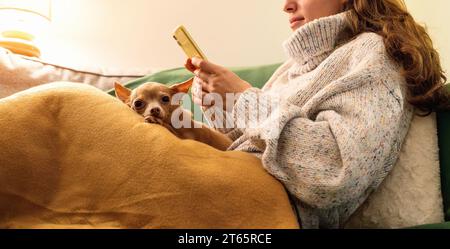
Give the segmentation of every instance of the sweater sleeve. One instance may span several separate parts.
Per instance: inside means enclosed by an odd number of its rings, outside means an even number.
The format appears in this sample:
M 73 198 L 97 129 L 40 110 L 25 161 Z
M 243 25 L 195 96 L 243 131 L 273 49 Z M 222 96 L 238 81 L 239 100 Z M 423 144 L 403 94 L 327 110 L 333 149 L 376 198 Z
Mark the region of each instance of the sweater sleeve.
M 306 113 L 303 108 L 291 102 L 285 102 L 272 112 L 269 117 L 261 122 L 256 127 L 240 129 L 244 135 L 238 138 L 249 142 L 252 146 L 245 149 L 259 155 L 266 170 L 280 180 L 291 193 L 304 203 L 311 207 L 321 209 L 328 209 L 336 207 L 353 199 L 368 195 L 370 191 L 377 187 L 390 171 L 395 163 L 408 127 L 399 127 L 403 118 L 407 118 L 402 92 L 398 83 L 398 89 L 393 89 L 386 86 L 381 79 L 372 80 L 367 81 L 352 89 L 347 89 L 337 94 L 332 94 L 321 100 L 317 100 L 317 105 Z M 262 93 L 254 89 L 243 94 L 236 104 L 235 111 L 248 109 L 250 104 L 258 98 Z M 352 85 L 350 81 L 342 84 Z
M 232 110 L 229 112 L 223 112 L 215 110 L 214 112 L 219 113 L 223 118 L 223 122 L 219 127 L 215 127 L 218 131 L 224 134 L 229 137 L 233 142 L 242 135 L 242 129 L 237 128 L 234 122 Z M 262 89 L 257 88 L 253 87 L 244 91 L 241 95 L 256 95 L 260 96 L 264 91 L 269 89 L 275 81 L 279 79 L 280 76 L 288 71 L 291 66 L 295 63 L 293 60 L 289 59 L 281 65 L 273 74 L 266 83 Z M 267 103 L 258 103 L 261 105 L 265 105 Z M 263 107 L 266 108 L 266 106 Z
M 240 124 L 236 122 L 237 118 L 235 117 L 237 116 L 236 111 L 236 104 L 231 113 L 227 112 L 224 116 L 227 117 L 223 119 L 226 121 L 222 128 L 216 129 L 228 137 L 233 141 L 237 140 L 241 135 L 242 137 L 245 126 Z M 260 106 L 266 104 L 263 102 L 258 101 L 263 94 L 262 90 L 254 87 L 248 89 L 241 94 L 238 99 L 242 103 L 238 105 L 242 108 L 239 109 L 245 114 L 249 113 L 252 106 L 259 106 L 266 109 L 268 106 Z M 248 103 L 246 100 L 261 102 L 255 105 L 251 105 L 249 101 Z M 255 103 L 257 102 L 252 102 Z

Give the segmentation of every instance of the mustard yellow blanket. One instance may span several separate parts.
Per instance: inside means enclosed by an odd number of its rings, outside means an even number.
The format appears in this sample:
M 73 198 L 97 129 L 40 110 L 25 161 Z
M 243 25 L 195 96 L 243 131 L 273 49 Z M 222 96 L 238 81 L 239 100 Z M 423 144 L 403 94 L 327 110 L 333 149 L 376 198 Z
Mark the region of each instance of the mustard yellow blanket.
M 25 91 L 0 101 L 0 228 L 298 228 L 298 224 L 283 186 L 266 172 L 257 158 L 243 152 L 222 152 L 195 141 L 180 140 L 161 127 L 144 123 L 142 118 L 130 110 L 118 100 L 92 87 L 71 83 L 53 83 Z

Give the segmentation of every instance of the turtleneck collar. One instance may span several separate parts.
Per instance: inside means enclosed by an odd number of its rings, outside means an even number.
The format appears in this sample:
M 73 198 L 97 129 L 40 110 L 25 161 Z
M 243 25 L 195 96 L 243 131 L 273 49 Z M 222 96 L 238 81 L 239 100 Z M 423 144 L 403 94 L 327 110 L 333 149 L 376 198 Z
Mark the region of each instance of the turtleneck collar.
M 296 62 L 295 66 L 291 68 L 291 73 L 298 74 L 303 74 L 313 70 L 334 51 L 339 42 L 340 34 L 344 31 L 347 26 L 346 16 L 348 12 L 343 12 L 335 15 L 321 18 L 310 22 L 299 28 L 293 33 L 289 39 L 285 41 L 283 45 L 288 57 Z

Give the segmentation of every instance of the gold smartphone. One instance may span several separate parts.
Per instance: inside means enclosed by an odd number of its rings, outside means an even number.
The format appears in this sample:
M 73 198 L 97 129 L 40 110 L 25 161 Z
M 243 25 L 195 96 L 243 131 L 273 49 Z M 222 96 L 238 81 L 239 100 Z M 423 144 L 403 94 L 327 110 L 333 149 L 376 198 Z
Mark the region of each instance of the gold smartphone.
M 204 54 L 199 47 L 192 37 L 183 25 L 179 25 L 181 26 L 177 27 L 173 35 L 173 37 L 186 54 L 188 58 L 198 57 L 204 60 L 208 60 Z
M 186 54 L 188 58 L 198 57 L 204 60 L 208 60 L 204 54 L 199 47 L 192 37 L 183 25 L 179 25 L 176 29 L 173 35 L 173 37 Z M 213 127 L 214 122 L 208 118 L 209 117 L 203 115 L 204 120 L 207 122 L 210 127 Z M 201 87 L 200 85 L 200 89 L 192 90 L 195 91 L 201 91 Z M 204 106 L 203 111 L 206 111 L 206 108 Z M 210 107 L 213 108 L 218 108 L 216 107 Z

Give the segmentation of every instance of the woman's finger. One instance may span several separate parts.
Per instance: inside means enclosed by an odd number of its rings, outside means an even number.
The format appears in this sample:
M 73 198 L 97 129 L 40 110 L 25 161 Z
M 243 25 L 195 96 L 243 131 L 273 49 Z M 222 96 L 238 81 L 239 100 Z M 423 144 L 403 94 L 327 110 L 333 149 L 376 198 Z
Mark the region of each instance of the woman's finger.
M 199 77 L 195 77 L 194 80 L 192 88 L 193 88 L 193 91 L 195 91 L 199 93 L 201 93 L 201 91 L 208 91 L 209 85 L 208 87 L 208 83 L 204 81 L 200 78 Z
M 196 77 L 195 79 L 194 77 L 194 81 L 193 83 L 191 92 L 194 98 L 196 96 L 200 96 L 200 95 L 202 91 L 202 83 L 200 79 Z
M 204 82 L 209 82 L 210 78 L 211 80 L 211 76 L 210 74 L 205 72 L 200 69 L 198 69 L 194 71 L 194 74 Z
M 219 74 L 222 70 L 223 68 L 208 61 L 201 59 L 197 57 L 193 57 L 191 60 L 192 64 L 198 69 L 200 69 L 205 72 L 211 74 Z
M 202 91 L 202 102 L 203 100 L 202 105 L 204 107 L 209 107 L 213 105 L 211 104 L 205 104 L 205 101 L 206 95 L 210 94 L 208 92 Z
M 204 88 L 204 86 L 207 87 L 207 86 L 201 79 L 196 77 L 194 80 L 194 82 L 192 88 L 192 94 L 193 100 L 200 101 L 202 100 L 204 95 L 203 93 L 207 93 L 207 92 Z M 197 104 L 199 103 L 195 103 Z
M 198 77 L 195 77 L 194 80 L 193 88 L 195 89 L 198 88 L 198 92 L 204 91 L 207 92 L 211 92 L 211 85 L 206 81 L 205 81 Z
M 185 68 L 189 71 L 193 73 L 194 73 L 194 72 L 197 68 L 192 64 L 192 60 L 190 58 L 186 60 L 185 64 Z
M 204 92 L 211 93 L 213 89 L 212 88 L 211 84 L 208 82 L 202 81 L 201 84 L 202 89 Z
M 211 105 L 203 105 L 203 101 L 205 97 L 208 93 L 203 91 L 202 90 L 201 94 L 197 95 L 193 95 L 193 103 L 199 106 L 208 107 Z

